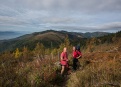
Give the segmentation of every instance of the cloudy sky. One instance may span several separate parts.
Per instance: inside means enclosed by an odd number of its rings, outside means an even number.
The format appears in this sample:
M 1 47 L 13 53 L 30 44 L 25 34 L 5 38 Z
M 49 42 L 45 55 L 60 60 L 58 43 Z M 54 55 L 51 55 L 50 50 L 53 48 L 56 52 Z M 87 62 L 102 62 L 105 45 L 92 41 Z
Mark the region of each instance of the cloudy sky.
M 97 31 L 110 32 L 116 32 L 120 30 L 121 30 L 121 0 L 0 0 L 0 31 L 19 31 L 34 32 L 46 30 L 51 29 L 58 30 L 62 30 L 78 32 L 93 32 Z

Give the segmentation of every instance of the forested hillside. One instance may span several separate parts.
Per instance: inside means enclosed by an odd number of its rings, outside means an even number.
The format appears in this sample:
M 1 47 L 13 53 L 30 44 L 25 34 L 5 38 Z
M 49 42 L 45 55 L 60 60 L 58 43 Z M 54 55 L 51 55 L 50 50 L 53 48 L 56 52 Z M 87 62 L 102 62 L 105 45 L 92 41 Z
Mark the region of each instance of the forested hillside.
M 14 49 L 19 48 L 21 51 L 23 47 L 26 46 L 31 50 L 33 50 L 38 42 L 43 44 L 45 48 L 55 47 L 59 47 L 60 44 L 64 42 L 65 37 L 68 36 L 69 39 L 72 44 L 80 43 L 79 42 L 79 40 L 85 39 L 80 35 L 74 35 L 71 33 L 58 31 L 48 30 L 49 31 L 37 32 L 31 34 L 27 34 L 17 38 L 8 40 L 4 40 L 0 41 L 0 52 L 2 52 L 6 50 L 11 51 L 16 50 Z
M 21 51 L 23 47 L 26 46 L 31 50 L 33 50 L 38 42 L 42 43 L 46 48 L 50 48 L 51 46 L 54 47 L 58 48 L 60 44 L 64 42 L 65 37 L 68 36 L 69 39 L 72 45 L 75 45 L 81 43 L 81 44 L 85 42 L 86 38 L 97 37 L 106 35 L 110 35 L 110 33 L 102 32 L 84 33 L 74 32 L 60 31 L 49 30 L 41 32 L 36 32 L 31 34 L 27 34 L 13 39 L 7 40 L 1 40 L 0 43 L 0 52 L 4 52 L 5 50 L 12 51 L 16 49 L 17 48 L 19 48 Z M 5 34 L 6 38 L 7 36 L 10 37 L 12 35 L 14 35 L 14 32 L 8 32 L 7 34 L 3 32 L 3 34 L 1 31 L 1 35 L 4 34 Z M 3 37 L 1 36 L 0 36 L 1 38 Z
M 120 87 L 121 85 L 121 35 L 121 31 L 114 34 L 104 36 L 100 37 L 96 37 L 87 39 L 83 39 L 69 34 L 63 33 L 63 34 L 51 32 L 44 34 L 42 34 L 34 33 L 30 35 L 26 35 L 22 37 L 16 38 L 23 41 L 19 42 L 18 43 L 19 44 L 23 44 L 22 46 L 14 45 L 10 47 L 14 47 L 16 48 L 11 51 L 7 51 L 0 53 L 0 86 L 3 87 L 30 87 L 28 86 L 35 87 L 86 87 Z M 61 77 L 60 72 L 60 67 L 57 63 L 59 62 L 60 58 L 60 54 L 65 46 L 68 50 L 69 60 L 69 65 L 71 74 L 66 76 L 67 77 Z M 81 59 L 79 59 L 80 63 L 80 66 L 78 70 L 74 72 L 72 70 L 72 47 L 75 45 L 80 45 L 81 50 L 83 55 Z M 36 39 L 35 43 L 36 45 L 32 47 L 34 48 L 29 48 L 29 45 L 26 45 L 27 42 Z M 53 38 L 49 41 L 52 43 L 49 43 L 38 41 L 38 37 L 40 40 L 40 36 L 42 40 L 43 39 L 47 40 L 47 39 L 51 37 Z M 56 43 L 60 43 L 57 47 L 53 45 Z M 15 41 L 11 42 L 13 43 L 17 43 L 16 39 L 14 39 Z M 74 42 L 73 43 L 73 38 L 76 38 Z M 45 44 L 49 44 L 47 48 Z M 3 43 L 7 46 L 8 43 Z M 32 41 L 28 43 L 32 44 Z M 29 40 L 27 39 L 25 38 L 29 38 Z

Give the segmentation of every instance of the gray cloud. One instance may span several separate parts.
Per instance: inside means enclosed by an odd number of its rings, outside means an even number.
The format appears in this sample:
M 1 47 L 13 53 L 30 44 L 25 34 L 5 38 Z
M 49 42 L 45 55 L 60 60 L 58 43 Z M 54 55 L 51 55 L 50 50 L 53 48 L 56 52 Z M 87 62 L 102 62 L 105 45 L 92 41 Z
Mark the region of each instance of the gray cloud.
M 83 26 L 63 26 L 65 25 L 59 26 L 52 26 L 51 25 L 52 29 L 65 30 L 77 32 L 92 32 L 99 31 L 106 32 L 110 32 L 121 31 L 121 22 L 114 22 L 112 23 L 104 24 L 96 26 L 85 26 L 87 27 Z M 49 27 L 50 27 L 50 26 L 49 25 Z
M 112 22 L 114 23 L 109 23 L 102 25 L 98 26 L 97 29 L 99 29 L 109 31 L 120 31 L 121 29 L 121 22 Z
M 15 7 L 16 8 L 20 8 L 18 9 L 23 8 L 29 9 L 40 10 L 52 10 L 50 11 L 54 10 L 56 11 L 60 10 L 58 11 L 63 10 L 61 11 L 65 10 L 67 11 L 70 10 L 78 11 L 87 12 L 92 12 L 90 13 L 94 12 L 107 11 L 113 12 L 112 11 L 116 12 L 114 11 L 120 11 L 121 9 L 121 0 L 99 0 L 101 1 L 97 0 L 11 0 L 13 1 L 7 0 L 0 0 L 0 1 L 2 5 L 6 5 L 13 8 Z
M 0 30 L 4 29 L 8 29 L 9 31 L 9 25 L 11 30 L 13 25 L 13 31 L 16 28 L 20 29 L 22 26 L 24 30 L 26 28 L 29 32 L 29 29 L 37 30 L 46 28 L 47 29 L 58 29 L 73 30 L 73 29 L 81 31 L 96 31 L 100 30 L 107 31 L 116 31 L 121 29 L 120 22 L 121 24 L 121 0 L 78 0 L 0 0 Z

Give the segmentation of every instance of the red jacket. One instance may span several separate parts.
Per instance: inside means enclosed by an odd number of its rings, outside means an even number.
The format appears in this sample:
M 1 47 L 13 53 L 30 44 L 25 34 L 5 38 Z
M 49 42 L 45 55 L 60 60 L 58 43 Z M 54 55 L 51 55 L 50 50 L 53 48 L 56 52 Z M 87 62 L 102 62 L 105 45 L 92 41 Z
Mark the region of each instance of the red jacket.
M 80 51 L 76 50 L 77 51 L 73 51 L 73 58 L 76 58 L 83 55 L 82 54 Z
M 60 61 L 61 63 L 61 65 L 67 65 L 68 63 L 67 64 L 68 60 L 68 57 L 67 52 L 62 52 L 61 55 L 61 57 L 64 59 Z

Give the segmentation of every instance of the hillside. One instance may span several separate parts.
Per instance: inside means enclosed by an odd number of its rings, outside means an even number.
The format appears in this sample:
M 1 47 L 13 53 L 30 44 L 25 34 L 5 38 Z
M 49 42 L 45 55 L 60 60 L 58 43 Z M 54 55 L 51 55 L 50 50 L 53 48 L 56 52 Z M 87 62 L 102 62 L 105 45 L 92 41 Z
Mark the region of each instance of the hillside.
M 78 61 L 80 61 L 80 65 L 81 65 L 80 69 L 75 72 L 71 72 L 73 73 L 69 76 L 67 81 L 66 82 L 65 86 L 70 87 L 120 87 L 121 85 L 121 55 L 120 57 L 121 52 L 121 48 L 120 48 L 116 50 L 115 49 L 111 49 L 114 51 L 110 52 L 101 52 L 87 53 L 83 54 L 83 57 Z
M 83 57 L 79 60 L 80 62 L 80 67 L 76 72 L 72 72 L 72 73 L 68 78 L 66 81 L 65 86 L 70 87 L 70 86 L 75 87 L 121 87 L 121 54 L 121 31 L 114 34 L 97 38 L 98 39 L 99 39 L 103 42 L 101 43 L 96 45 L 95 43 L 91 44 L 93 48 L 92 47 L 93 51 L 89 51 L 88 49 L 82 50 L 83 52 Z M 91 48 L 90 47 L 89 43 L 87 47 L 88 47 Z
M 29 32 L 25 32 L 25 31 L 24 32 L 20 32 L 20 31 L 0 31 L 0 40 L 8 40 L 8 39 L 12 39 L 29 33 Z M 111 34 L 107 32 L 92 32 L 92 33 L 91 32 L 81 33 L 81 32 L 67 32 L 67 31 L 58 31 L 58 32 L 68 33 L 68 34 L 77 35 L 83 37 L 83 38 L 100 37 L 100 36 L 104 36 L 105 35 Z M 47 30 L 47 31 L 43 31 L 43 33 L 46 33 L 50 31 L 54 31 L 55 32 L 54 30 Z M 42 32 L 38 32 L 38 35 L 39 33 L 42 33 Z M 37 34 L 37 32 L 36 33 Z M 57 32 L 57 31 L 56 31 Z
M 83 48 L 81 48 L 81 49 L 83 56 L 79 60 L 78 66 L 78 70 L 77 71 L 73 71 L 72 66 L 72 44 L 67 40 L 63 41 L 67 48 L 70 49 L 70 53 L 68 50 L 69 66 L 69 73 L 67 74 L 63 77 L 60 75 L 61 67 L 59 63 L 60 58 L 58 53 L 62 51 L 64 46 L 60 45 L 58 49 L 56 48 L 51 49 L 51 47 L 50 46 L 51 51 L 47 51 L 49 50 L 45 48 L 43 48 L 42 44 L 37 44 L 37 45 L 34 50 L 29 50 L 29 48 L 25 47 L 21 50 L 17 49 L 12 52 L 7 51 L 3 53 L 0 53 L 0 81 L 0 85 L 3 87 L 10 87 L 8 86 L 15 87 L 65 87 L 120 87 L 121 85 L 121 35 L 121 31 L 114 34 L 108 35 L 101 37 L 95 38 L 85 39 L 85 44 Z M 26 40 L 37 39 L 41 37 L 43 40 L 46 36 L 53 37 L 53 33 L 55 35 L 59 34 L 62 38 L 66 34 L 60 33 L 63 35 L 61 36 L 57 31 L 56 33 L 51 31 L 47 32 L 48 31 L 44 32 L 41 32 L 41 34 L 35 33 L 27 35 L 17 38 L 17 40 L 19 39 L 20 41 L 24 39 Z M 53 41 L 58 38 L 54 37 Z M 69 38 L 72 35 L 68 34 Z M 35 36 L 37 37 L 32 37 Z M 12 42 L 15 43 L 17 42 Z
M 26 46 L 32 50 L 35 46 L 37 43 L 38 42 L 43 43 L 46 48 L 50 48 L 50 46 L 57 47 L 63 42 L 66 36 L 68 36 L 68 37 L 72 44 L 77 43 L 79 43 L 79 40 L 82 40 L 82 36 L 80 35 L 75 35 L 71 33 L 58 31 L 48 30 L 49 31 L 37 32 L 31 34 L 27 34 L 14 39 L 6 40 L 4 40 L 0 41 L 0 49 L 1 47 L 0 51 L 11 50 L 15 50 L 17 48 L 21 48 L 25 46 Z
M 0 43 L 0 52 L 2 52 L 6 50 L 7 50 L 11 51 L 17 49 L 15 48 L 20 48 L 20 49 L 25 46 L 27 46 L 30 50 L 34 49 L 34 48 L 37 43 L 38 42 L 42 43 L 47 48 L 51 47 L 50 46 L 54 47 L 58 47 L 64 40 L 66 36 L 68 36 L 70 41 L 73 45 L 76 45 L 80 43 L 80 42 L 83 43 L 85 42 L 85 38 L 95 37 L 107 35 L 110 33 L 103 32 L 85 33 L 74 32 L 60 31 L 48 30 L 46 31 L 40 32 L 36 32 L 31 34 L 27 34 L 13 39 L 7 40 L 1 40 Z M 2 35 L 5 35 L 9 37 L 10 39 L 10 35 L 6 35 L 6 31 L 4 34 L 4 31 Z M 11 34 L 14 35 L 14 32 L 8 32 L 7 34 L 13 33 Z

